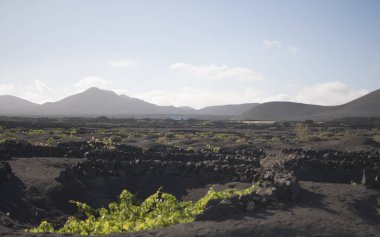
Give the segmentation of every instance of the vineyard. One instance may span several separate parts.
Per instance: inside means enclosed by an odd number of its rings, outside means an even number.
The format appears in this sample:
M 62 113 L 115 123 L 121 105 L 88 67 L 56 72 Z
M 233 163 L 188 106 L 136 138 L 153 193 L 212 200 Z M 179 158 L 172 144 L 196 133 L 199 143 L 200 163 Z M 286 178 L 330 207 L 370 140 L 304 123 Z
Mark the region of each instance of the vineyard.
M 43 236 L 115 236 L 138 237 L 144 236 L 159 237 L 221 237 L 280 236 L 284 237 L 303 236 L 313 237 L 328 236 L 379 236 L 380 210 L 380 153 L 377 133 L 380 122 L 376 120 L 339 121 L 322 123 L 306 122 L 278 122 L 271 124 L 250 124 L 225 121 L 110 120 L 105 124 L 89 119 L 47 121 L 35 119 L 26 119 L 18 121 L 3 121 L 0 125 L 0 236 L 22 237 Z

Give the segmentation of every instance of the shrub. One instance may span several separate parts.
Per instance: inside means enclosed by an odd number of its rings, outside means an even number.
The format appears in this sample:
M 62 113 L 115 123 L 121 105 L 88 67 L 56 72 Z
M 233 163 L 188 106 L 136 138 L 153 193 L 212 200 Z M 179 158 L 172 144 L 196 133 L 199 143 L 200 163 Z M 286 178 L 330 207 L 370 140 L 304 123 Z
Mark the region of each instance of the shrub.
M 163 144 L 167 144 L 168 142 L 168 140 L 166 136 L 163 136 L 159 137 L 156 141 L 156 143 Z
M 309 130 L 308 126 L 307 126 L 302 123 L 296 123 L 294 127 L 294 131 L 296 135 L 296 138 L 300 141 L 309 141 L 311 136 L 310 130 Z
M 213 153 L 219 153 L 221 148 L 222 147 L 215 146 L 208 144 L 207 143 L 206 148 L 212 152 Z

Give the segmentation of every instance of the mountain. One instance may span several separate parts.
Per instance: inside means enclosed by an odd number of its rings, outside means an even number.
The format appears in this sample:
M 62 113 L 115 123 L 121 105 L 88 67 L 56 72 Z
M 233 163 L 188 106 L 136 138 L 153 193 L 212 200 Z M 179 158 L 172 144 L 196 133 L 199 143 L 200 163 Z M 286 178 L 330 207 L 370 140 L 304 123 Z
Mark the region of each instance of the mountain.
M 212 116 L 214 120 L 216 116 L 236 116 L 248 110 L 257 104 L 252 103 L 250 104 L 232 105 L 212 106 L 197 110 L 193 108 L 185 106 L 181 107 L 167 106 L 160 106 L 138 99 L 129 97 L 125 95 L 118 95 L 112 91 L 103 90 L 93 87 L 81 93 L 75 94 L 56 102 L 48 102 L 30 109 L 26 111 L 26 115 L 57 116 L 96 116 L 101 115 L 112 116 L 135 115 L 188 115 L 185 117 L 200 118 L 199 115 L 207 117 L 200 117 L 206 119 Z
M 28 101 L 14 96 L 8 95 L 3 95 L 1 96 L 0 97 L 0 113 L 5 114 L 3 113 L 10 114 L 18 114 L 23 111 L 26 110 L 30 110 L 37 107 L 39 105 Z
M 83 92 L 65 98 L 56 102 L 50 102 L 43 104 L 37 108 L 34 112 L 40 115 L 69 115 L 73 116 L 78 115 L 82 116 L 101 115 L 113 116 L 118 115 L 149 114 L 179 114 L 184 113 L 184 110 L 173 106 L 160 106 L 149 103 L 139 99 L 129 97 L 125 95 L 118 95 L 111 91 L 103 90 L 93 87 Z
M 73 95 L 56 102 L 50 102 L 39 105 L 17 97 L 8 95 L 0 96 L 0 115 L 44 116 L 108 116 L 121 117 L 125 116 L 162 118 L 177 117 L 207 119 L 228 119 L 232 118 L 238 120 L 273 120 L 277 121 L 286 120 L 328 120 L 340 118 L 361 117 L 380 117 L 380 90 L 375 91 L 357 99 L 345 104 L 336 106 L 326 106 L 314 105 L 290 102 L 270 102 L 262 104 L 249 103 L 247 104 L 212 106 L 197 110 L 189 107 L 160 106 L 138 99 L 129 97 L 125 95 L 118 95 L 111 91 L 103 90 L 96 88 L 91 88 L 83 92 Z
M 228 105 L 211 106 L 203 108 L 195 112 L 196 114 L 215 115 L 223 115 L 236 116 L 241 114 L 259 105 L 258 103 L 248 103 L 244 104 Z
M 336 106 L 325 106 L 313 105 L 290 102 L 270 102 L 259 105 L 252 109 L 234 118 L 234 119 L 255 120 L 272 120 L 276 121 L 285 120 L 328 120 L 340 118 L 357 117 L 380 117 L 380 89 L 375 91 L 357 99 L 345 104 Z

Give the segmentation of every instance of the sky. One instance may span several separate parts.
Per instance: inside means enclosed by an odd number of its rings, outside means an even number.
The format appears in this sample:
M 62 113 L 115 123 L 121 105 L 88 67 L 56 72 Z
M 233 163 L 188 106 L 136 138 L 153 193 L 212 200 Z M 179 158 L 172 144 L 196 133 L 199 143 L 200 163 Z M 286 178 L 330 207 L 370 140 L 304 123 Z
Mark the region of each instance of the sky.
M 161 105 L 190 106 L 197 108 L 213 105 L 276 101 L 282 100 L 325 105 L 341 104 L 380 88 L 380 0 L 287 0 L 265 0 L 260 1 L 250 0 L 125 0 L 121 1 L 77 0 L 0 0 L 0 95 L 14 95 L 38 103 L 56 101 L 94 86 Z

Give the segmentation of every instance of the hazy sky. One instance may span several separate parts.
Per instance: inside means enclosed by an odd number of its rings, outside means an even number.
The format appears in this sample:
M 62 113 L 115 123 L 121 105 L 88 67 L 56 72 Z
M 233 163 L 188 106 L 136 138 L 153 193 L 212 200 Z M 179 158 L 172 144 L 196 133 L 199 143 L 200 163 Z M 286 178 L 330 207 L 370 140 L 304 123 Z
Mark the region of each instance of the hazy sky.
M 380 0 L 343 0 L 255 1 L 189 0 L 131 1 L 35 0 L 0 0 L 0 94 L 10 94 L 39 103 L 58 100 L 66 96 L 86 89 L 93 86 L 114 91 L 162 105 L 191 106 L 198 108 L 206 105 L 283 100 L 322 104 L 341 104 L 380 87 Z

